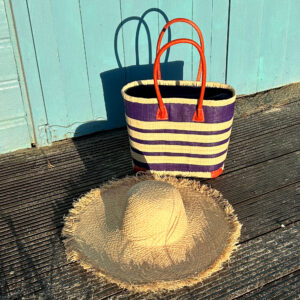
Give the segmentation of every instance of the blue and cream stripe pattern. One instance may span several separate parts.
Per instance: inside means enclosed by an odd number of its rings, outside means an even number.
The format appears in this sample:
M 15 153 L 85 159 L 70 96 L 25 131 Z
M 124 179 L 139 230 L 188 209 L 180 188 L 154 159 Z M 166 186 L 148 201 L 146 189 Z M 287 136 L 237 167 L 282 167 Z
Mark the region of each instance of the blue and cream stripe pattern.
M 191 121 L 197 104 L 198 99 L 184 98 L 163 98 L 169 117 L 167 121 L 156 121 L 156 114 L 158 105 L 156 98 L 146 98 L 131 96 L 127 91 L 137 86 L 146 85 L 153 85 L 153 80 L 134 81 L 123 87 L 122 92 L 125 103 L 126 118 L 131 148 L 131 153 L 134 165 L 139 168 L 148 170 L 152 172 L 163 174 L 208 178 L 213 177 L 213 173 L 223 168 L 227 153 L 233 119 L 235 99 L 236 97 L 234 89 L 228 85 L 219 83 L 210 82 L 206 83 L 206 88 L 210 87 L 229 90 L 231 96 L 225 99 L 217 100 L 212 99 L 203 101 L 203 107 L 205 119 L 204 123 L 195 122 Z M 160 80 L 159 85 L 200 87 L 202 83 L 193 81 L 169 81 Z

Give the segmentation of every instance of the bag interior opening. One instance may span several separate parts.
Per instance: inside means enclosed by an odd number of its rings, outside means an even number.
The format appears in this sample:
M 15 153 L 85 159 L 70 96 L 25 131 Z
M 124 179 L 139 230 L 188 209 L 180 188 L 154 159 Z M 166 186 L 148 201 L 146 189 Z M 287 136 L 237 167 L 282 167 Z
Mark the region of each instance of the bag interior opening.
M 159 85 L 160 91 L 163 98 L 181 98 L 198 99 L 201 91 L 201 87 L 185 86 L 171 86 Z M 157 98 L 155 90 L 154 85 L 140 85 L 128 89 L 126 92 L 129 96 L 143 98 Z M 233 97 L 233 92 L 230 90 L 225 88 L 207 87 L 206 86 L 205 91 L 204 99 L 209 100 L 224 100 Z

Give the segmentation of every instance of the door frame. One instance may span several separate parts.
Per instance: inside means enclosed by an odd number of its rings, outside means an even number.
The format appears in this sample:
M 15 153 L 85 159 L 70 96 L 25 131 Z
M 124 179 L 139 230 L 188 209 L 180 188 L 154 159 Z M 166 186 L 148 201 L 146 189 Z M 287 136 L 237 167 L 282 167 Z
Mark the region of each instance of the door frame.
M 20 80 L 23 95 L 26 109 L 28 113 L 28 121 L 31 125 L 34 143 L 37 147 L 42 146 L 47 146 L 52 144 L 51 135 L 48 129 L 48 122 L 41 82 L 35 48 L 34 38 L 32 33 L 30 17 L 28 7 L 27 0 L 20 1 L 18 0 L 4 0 L 5 4 L 8 9 L 10 15 L 9 18 L 11 23 L 10 27 L 14 29 L 14 34 L 16 41 L 15 46 L 19 57 L 17 64 Z

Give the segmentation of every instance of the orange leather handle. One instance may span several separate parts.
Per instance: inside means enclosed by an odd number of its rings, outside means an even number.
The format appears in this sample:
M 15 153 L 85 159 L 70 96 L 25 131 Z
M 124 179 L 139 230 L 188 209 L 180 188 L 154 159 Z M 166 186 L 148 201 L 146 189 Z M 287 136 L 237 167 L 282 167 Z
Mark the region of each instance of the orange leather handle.
M 182 18 L 177 18 L 168 22 L 163 28 L 159 36 L 156 49 L 157 54 L 158 54 L 164 34 L 170 25 L 177 22 L 182 22 L 190 24 L 197 32 L 200 40 L 200 45 L 204 54 L 204 42 L 202 33 L 199 27 L 192 21 L 188 19 Z M 200 81 L 201 78 L 202 68 L 201 60 L 200 60 L 197 77 L 196 81 Z M 160 66 L 158 68 L 158 79 L 161 79 L 161 75 Z
M 156 117 L 157 120 L 168 120 L 168 115 L 167 110 L 163 102 L 158 84 L 158 71 L 160 63 L 160 58 L 163 53 L 169 48 L 174 45 L 178 44 L 183 43 L 191 44 L 196 47 L 200 55 L 200 61 L 202 62 L 203 70 L 202 82 L 200 95 L 199 99 L 195 113 L 193 117 L 193 121 L 200 122 L 205 122 L 203 111 L 203 100 L 205 91 L 206 79 L 206 63 L 204 54 L 202 49 L 200 45 L 194 41 L 189 39 L 177 39 L 168 43 L 161 48 L 158 53 L 155 60 L 153 72 L 154 81 L 154 85 L 158 101 L 158 109 Z

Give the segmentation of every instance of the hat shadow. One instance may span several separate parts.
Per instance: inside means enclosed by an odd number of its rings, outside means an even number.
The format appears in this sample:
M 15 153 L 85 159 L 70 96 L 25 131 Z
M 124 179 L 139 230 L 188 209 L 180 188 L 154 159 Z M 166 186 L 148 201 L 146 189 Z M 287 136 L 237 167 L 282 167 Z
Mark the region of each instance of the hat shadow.
M 108 231 L 109 232 L 115 232 L 116 230 L 120 230 L 120 232 L 122 228 L 124 215 L 127 203 L 127 200 L 126 195 L 119 195 L 118 200 L 118 206 L 116 209 L 115 202 L 111 197 L 108 197 L 106 193 L 101 192 L 101 201 L 103 202 L 105 214 L 105 224 Z

